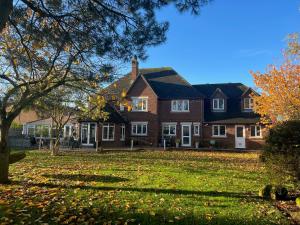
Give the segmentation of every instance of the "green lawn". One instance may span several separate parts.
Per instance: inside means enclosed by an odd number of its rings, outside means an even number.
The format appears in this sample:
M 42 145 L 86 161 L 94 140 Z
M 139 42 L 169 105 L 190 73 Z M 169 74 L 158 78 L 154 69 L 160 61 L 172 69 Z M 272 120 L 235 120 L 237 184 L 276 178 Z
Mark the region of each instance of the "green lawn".
M 258 159 L 258 154 L 252 153 L 191 152 L 183 151 L 165 152 L 161 151 L 131 152 L 118 152 L 101 154 L 91 153 L 65 153 L 61 156 L 53 157 L 47 152 L 32 151 L 28 153 L 27 157 L 19 163 L 12 165 L 11 172 L 13 184 L 0 187 L 0 224 L 40 224 L 44 223 L 55 224 L 181 224 L 289 224 L 288 220 L 273 206 L 272 202 L 261 200 L 256 196 L 260 187 L 268 183 L 263 166 Z

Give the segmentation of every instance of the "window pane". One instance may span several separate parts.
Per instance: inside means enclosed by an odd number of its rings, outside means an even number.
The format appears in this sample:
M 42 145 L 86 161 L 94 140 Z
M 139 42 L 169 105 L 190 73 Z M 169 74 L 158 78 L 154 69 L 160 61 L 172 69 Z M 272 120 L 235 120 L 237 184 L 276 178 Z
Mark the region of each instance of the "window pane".
M 255 135 L 255 126 L 251 126 L 250 128 L 251 132 L 251 136 L 254 137 Z
M 108 137 L 108 128 L 109 127 L 105 126 L 103 128 L 103 139 L 107 139 Z
M 178 111 L 182 111 L 183 107 L 182 105 L 182 101 L 178 101 L 177 103 L 177 107 Z
M 144 124 L 143 127 L 143 134 L 146 134 L 147 132 L 147 125 Z
M 163 133 L 164 135 L 168 135 L 169 133 L 169 126 L 167 125 L 166 124 L 163 128 Z
M 213 135 L 218 136 L 218 126 L 213 126 Z
M 213 99 L 213 108 L 216 109 L 217 107 L 217 99 Z
M 172 111 L 176 111 L 176 105 L 177 107 L 176 101 L 172 101 Z
M 109 138 L 110 140 L 114 139 L 114 126 L 110 126 L 109 129 Z
M 171 125 L 170 128 L 170 133 L 171 135 L 175 135 L 176 133 L 176 126 L 175 125 Z
M 219 99 L 219 107 L 220 109 L 224 109 L 224 99 Z
M 136 130 L 137 132 L 136 125 L 137 124 L 133 124 L 132 127 L 132 133 L 135 134 L 137 133 Z
M 199 132 L 199 126 L 198 125 L 194 125 L 194 134 L 197 134 L 198 136 Z
M 261 135 L 261 131 L 260 126 L 256 126 L 257 132 L 257 134 L 255 135 L 260 136 Z
M 220 135 L 223 136 L 225 135 L 225 126 L 220 126 Z
M 141 129 L 141 124 L 137 124 L 137 134 L 141 134 L 141 133 L 142 127 Z
M 189 104 L 187 100 L 185 100 L 183 101 L 184 105 L 184 110 L 187 111 L 189 110 L 189 105 L 187 104 Z
M 237 127 L 236 132 L 237 132 L 236 135 L 238 137 L 243 137 L 244 136 L 243 133 L 243 127 Z

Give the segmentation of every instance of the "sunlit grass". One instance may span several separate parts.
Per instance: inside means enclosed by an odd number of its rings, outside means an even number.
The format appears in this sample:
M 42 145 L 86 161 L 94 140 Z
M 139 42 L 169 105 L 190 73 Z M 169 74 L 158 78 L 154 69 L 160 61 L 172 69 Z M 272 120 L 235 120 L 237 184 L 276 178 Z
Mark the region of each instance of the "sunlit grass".
M 257 197 L 258 189 L 268 182 L 263 166 L 259 162 L 257 153 L 186 152 L 182 151 L 167 152 L 159 151 L 107 153 L 103 154 L 75 152 L 64 152 L 61 156 L 53 157 L 47 152 L 31 151 L 25 160 L 12 166 L 11 171 L 13 184 L 0 187 L 0 223 L 23 224 L 37 224 L 41 223 L 58 224 L 68 223 L 79 224 L 86 222 L 90 224 L 221 224 L 289 224 L 288 220 L 273 206 L 272 202 L 264 201 Z

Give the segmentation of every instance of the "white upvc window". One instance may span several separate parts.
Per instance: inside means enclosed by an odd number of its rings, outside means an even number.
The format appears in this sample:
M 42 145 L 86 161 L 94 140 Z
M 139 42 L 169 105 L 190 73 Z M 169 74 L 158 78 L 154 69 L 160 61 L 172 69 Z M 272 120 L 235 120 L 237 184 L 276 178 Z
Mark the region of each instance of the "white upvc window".
M 132 122 L 131 125 L 131 133 L 132 135 L 141 136 L 147 136 L 147 130 L 148 122 Z
M 194 129 L 194 134 L 195 136 L 199 136 L 200 134 L 200 123 L 193 123 Z
M 121 135 L 120 140 L 123 141 L 125 140 L 125 125 L 121 125 Z
M 72 135 L 72 130 L 73 126 L 71 125 L 66 125 L 64 126 L 63 137 L 66 138 L 70 138 Z
M 163 136 L 176 136 L 176 124 L 178 123 L 162 123 L 162 132 Z
M 214 98 L 213 101 L 213 110 L 224 110 L 225 107 L 223 106 L 225 105 L 224 102 L 225 102 L 223 98 Z
M 188 112 L 189 110 L 189 100 L 172 100 L 171 103 L 171 111 L 174 112 Z
M 262 136 L 261 126 L 257 125 L 251 125 L 250 128 L 250 137 L 259 138 L 263 137 Z
M 137 112 L 144 112 L 148 111 L 148 97 L 132 97 L 132 111 Z
M 102 127 L 102 140 L 105 141 L 114 141 L 115 126 L 112 124 L 104 124 Z
M 224 125 L 213 125 L 212 128 L 212 136 L 215 137 L 226 137 L 226 126 Z
M 244 98 L 244 109 L 247 110 L 252 110 L 253 108 L 253 99 L 251 98 Z

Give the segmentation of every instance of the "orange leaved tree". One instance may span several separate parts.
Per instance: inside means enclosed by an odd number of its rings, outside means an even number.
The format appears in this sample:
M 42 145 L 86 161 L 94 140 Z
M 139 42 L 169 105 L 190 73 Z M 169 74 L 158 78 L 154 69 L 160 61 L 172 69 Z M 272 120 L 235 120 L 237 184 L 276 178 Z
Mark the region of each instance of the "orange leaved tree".
M 298 50 L 296 54 L 285 54 L 285 60 L 283 64 L 278 66 L 273 65 L 269 66 L 269 67 L 265 73 L 255 72 L 250 72 L 253 76 L 255 85 L 260 89 L 261 95 L 259 96 L 254 96 L 254 111 L 261 115 L 263 122 L 268 122 L 273 124 L 280 121 L 293 120 L 300 120 L 300 65 L 298 59 Z

